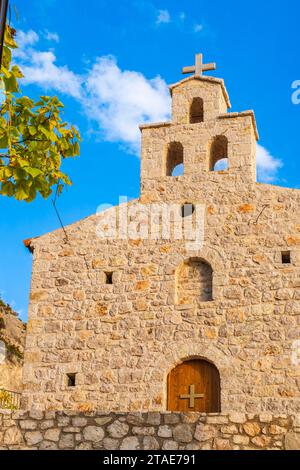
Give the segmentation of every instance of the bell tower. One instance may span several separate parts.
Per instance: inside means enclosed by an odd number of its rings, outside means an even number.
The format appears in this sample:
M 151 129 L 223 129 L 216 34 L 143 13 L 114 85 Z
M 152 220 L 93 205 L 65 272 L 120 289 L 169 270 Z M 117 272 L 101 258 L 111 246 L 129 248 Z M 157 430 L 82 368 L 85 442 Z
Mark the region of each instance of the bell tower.
M 204 64 L 202 54 L 197 54 L 194 66 L 183 68 L 182 73 L 192 73 L 192 75 L 169 87 L 172 100 L 172 121 L 149 124 L 140 126 L 142 134 L 141 193 L 141 198 L 148 201 L 165 200 L 175 200 L 179 191 L 183 198 L 184 186 L 190 191 L 192 183 L 203 183 L 207 181 L 214 181 L 222 183 L 227 178 L 231 185 L 252 184 L 256 182 L 256 141 L 259 139 L 253 110 L 236 113 L 228 112 L 231 106 L 228 94 L 223 80 L 203 75 L 204 71 L 216 69 L 216 63 Z

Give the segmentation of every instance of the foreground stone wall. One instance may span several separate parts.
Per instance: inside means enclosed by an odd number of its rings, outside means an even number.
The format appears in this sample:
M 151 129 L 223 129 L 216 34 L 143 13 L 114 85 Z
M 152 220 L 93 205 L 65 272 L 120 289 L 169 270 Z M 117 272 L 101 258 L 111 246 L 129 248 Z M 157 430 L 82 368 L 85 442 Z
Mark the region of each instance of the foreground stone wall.
M 155 450 L 159 449 L 168 450 L 256 450 L 268 449 L 287 450 L 300 450 L 300 417 L 283 415 L 275 417 L 269 414 L 254 415 L 235 413 L 228 415 L 221 414 L 177 413 L 132 413 L 128 414 L 100 413 L 77 414 L 73 412 L 43 412 L 39 411 L 23 412 L 9 412 L 1 411 L 0 416 L 0 450 L 17 449 L 47 450 L 66 449 L 90 450 L 94 449 L 105 450 Z

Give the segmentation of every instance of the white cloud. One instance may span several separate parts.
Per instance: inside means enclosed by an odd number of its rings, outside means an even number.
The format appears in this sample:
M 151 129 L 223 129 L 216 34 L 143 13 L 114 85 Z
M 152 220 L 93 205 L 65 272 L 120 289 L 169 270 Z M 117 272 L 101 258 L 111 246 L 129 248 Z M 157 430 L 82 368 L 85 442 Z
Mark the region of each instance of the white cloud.
M 148 80 L 140 72 L 121 70 L 118 66 L 115 58 L 111 56 L 98 58 L 88 75 L 85 88 L 86 93 L 84 103 L 84 107 L 90 118 L 96 121 L 105 139 L 111 141 L 119 141 L 126 144 L 132 152 L 139 153 L 140 135 L 138 124 L 148 122 L 163 121 L 169 118 L 170 108 L 170 99 L 167 84 L 159 77 Z
M 183 22 L 185 21 L 186 17 L 186 16 L 185 12 L 181 12 L 179 15 L 179 19 Z
M 38 51 L 35 47 L 39 40 L 39 36 L 33 31 L 26 32 L 18 31 L 17 41 L 19 48 L 13 53 L 25 76 L 22 83 L 29 84 L 36 84 L 44 88 L 45 90 L 54 89 L 60 92 L 65 93 L 76 98 L 80 98 L 81 94 L 81 86 L 82 78 L 69 70 L 67 66 L 58 66 L 56 63 L 56 57 L 53 51 Z
M 44 38 L 49 41 L 53 41 L 54 42 L 59 43 L 59 35 L 55 32 L 51 32 L 47 30 L 45 30 L 43 34 Z
M 19 49 L 23 49 L 27 46 L 31 46 L 38 42 L 39 41 L 39 37 L 37 33 L 35 31 L 31 30 L 27 32 L 21 31 L 21 30 L 17 32 L 17 34 L 16 39 L 19 46 Z
M 156 23 L 158 25 L 165 23 L 166 24 L 171 22 L 171 16 L 168 10 L 160 10 L 159 9 L 157 18 Z
M 81 77 L 69 70 L 67 66 L 60 66 L 56 65 L 56 55 L 51 51 L 46 52 L 34 51 L 30 51 L 28 55 L 30 59 L 30 64 L 20 64 L 22 70 L 25 76 L 24 82 L 27 84 L 36 84 L 44 88 L 45 90 L 54 89 L 58 91 L 69 95 L 79 99 L 81 95 Z
M 202 32 L 204 28 L 205 27 L 201 24 L 196 24 L 194 27 L 194 32 L 197 33 Z
M 257 144 L 257 170 L 258 180 L 262 182 L 269 183 L 276 181 L 277 177 L 277 171 L 281 168 L 283 164 L 281 160 L 273 157 L 267 149 L 259 144 Z
M 14 50 L 14 57 L 22 59 L 26 59 L 27 55 L 27 51 L 33 47 L 39 40 L 39 36 L 38 35 L 35 31 L 31 30 L 30 29 L 27 33 L 21 30 L 20 29 L 17 33 L 16 40 L 19 47 L 18 48 Z

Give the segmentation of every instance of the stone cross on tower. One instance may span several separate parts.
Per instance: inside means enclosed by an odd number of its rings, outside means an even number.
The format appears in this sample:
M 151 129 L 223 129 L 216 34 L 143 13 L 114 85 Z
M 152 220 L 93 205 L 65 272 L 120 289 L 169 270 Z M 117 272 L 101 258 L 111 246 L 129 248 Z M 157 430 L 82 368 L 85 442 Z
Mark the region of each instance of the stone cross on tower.
M 194 72 L 196 77 L 198 77 L 202 76 L 204 71 L 216 70 L 216 63 L 213 63 L 203 64 L 203 54 L 196 54 L 195 59 L 195 65 L 193 66 L 185 67 L 181 70 L 183 74 L 192 73 Z

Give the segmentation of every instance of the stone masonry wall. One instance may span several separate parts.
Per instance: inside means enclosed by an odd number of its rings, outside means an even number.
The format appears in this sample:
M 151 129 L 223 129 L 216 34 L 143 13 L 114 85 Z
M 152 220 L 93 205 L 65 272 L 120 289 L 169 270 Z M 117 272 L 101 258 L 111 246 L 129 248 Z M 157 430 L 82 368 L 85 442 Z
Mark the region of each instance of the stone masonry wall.
M 152 450 L 262 450 L 270 449 L 279 450 L 300 450 L 300 419 L 290 416 L 282 415 L 277 417 L 269 414 L 249 415 L 234 413 L 227 415 L 215 414 L 207 415 L 195 413 L 165 413 L 125 414 L 101 413 L 77 414 L 73 412 L 9 412 L 1 411 L 0 416 L 0 450 L 16 449 L 49 450 L 63 449 L 68 450 L 78 449 L 83 450 L 137 450 L 141 449 Z
M 152 204 L 165 205 L 178 204 L 178 213 L 182 204 L 189 203 L 203 208 L 204 241 L 193 246 L 171 235 L 166 239 L 145 238 L 141 231 L 136 238 L 108 236 L 99 239 L 99 227 L 104 228 L 113 209 L 94 215 L 67 227 L 68 243 L 62 229 L 32 240 L 34 255 L 23 381 L 24 385 L 22 405 L 24 409 L 89 411 L 98 410 L 120 412 L 165 411 L 167 407 L 167 378 L 170 371 L 183 361 L 198 358 L 212 362 L 219 371 L 221 386 L 221 413 L 240 412 L 296 415 L 300 413 L 300 362 L 295 345 L 300 338 L 300 191 L 255 183 L 255 156 L 257 135 L 253 112 L 224 114 L 228 103 L 223 83 L 215 80 L 189 78 L 172 88 L 173 104 L 172 122 L 142 127 L 141 198 L 126 205 L 129 211 L 126 221 L 143 228 L 145 216 L 138 217 L 140 202 L 148 210 Z M 191 259 L 204 261 L 212 267 L 212 296 L 204 296 L 200 291 L 197 300 L 178 299 L 178 268 Z M 229 170 L 217 172 L 209 171 L 209 156 L 212 138 L 224 134 L 228 140 Z M 168 146 L 172 142 L 180 142 L 184 150 L 184 176 L 167 177 L 164 170 Z M 190 124 L 187 113 L 192 99 L 197 96 L 204 99 L 204 123 Z M 282 263 L 282 252 L 290 251 L 291 263 Z M 69 387 L 67 374 L 76 374 L 75 387 Z M 105 272 L 113 272 L 113 284 L 105 284 Z
M 201 251 L 189 253 L 182 241 L 116 240 L 100 240 L 95 233 L 101 216 L 91 217 L 69 228 L 69 244 L 63 242 L 63 234 L 59 231 L 36 240 L 35 246 L 30 309 L 25 353 L 23 405 L 25 409 L 76 409 L 80 411 L 99 409 L 110 411 L 166 411 L 167 376 L 171 369 L 185 359 L 198 357 L 213 362 L 219 371 L 221 379 L 221 411 L 262 412 L 295 414 L 300 412 L 300 365 L 293 361 L 293 345 L 300 337 L 300 226 L 299 222 L 300 192 L 261 185 L 247 191 L 229 190 L 224 182 L 216 195 L 207 185 L 205 242 Z M 210 263 L 213 269 L 213 301 L 188 305 L 176 304 L 176 269 L 191 256 L 198 256 Z M 68 388 L 66 378 L 67 373 L 77 373 L 76 387 Z M 114 283 L 106 286 L 103 276 L 106 271 L 114 271 Z M 291 264 L 282 264 L 281 251 L 291 250 Z

